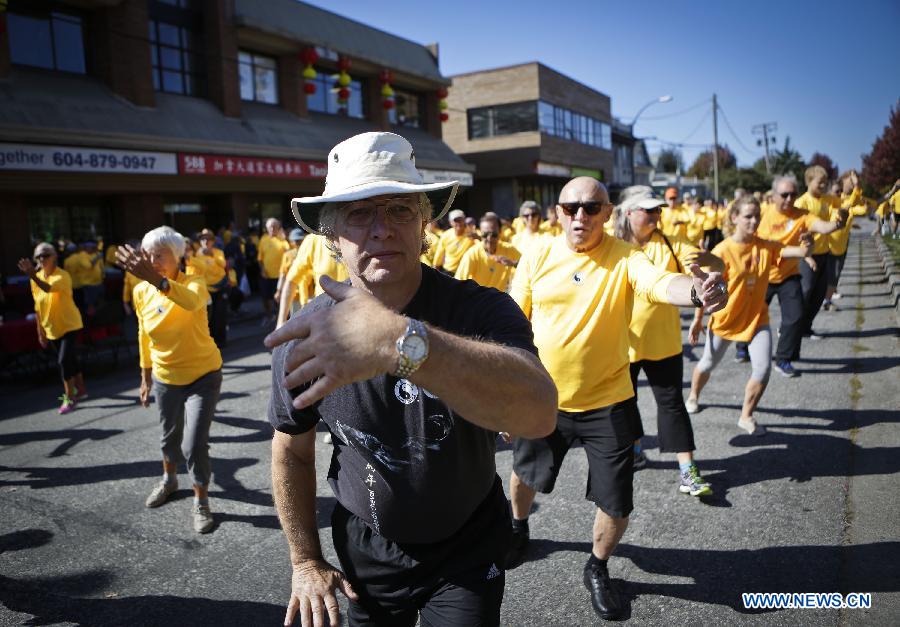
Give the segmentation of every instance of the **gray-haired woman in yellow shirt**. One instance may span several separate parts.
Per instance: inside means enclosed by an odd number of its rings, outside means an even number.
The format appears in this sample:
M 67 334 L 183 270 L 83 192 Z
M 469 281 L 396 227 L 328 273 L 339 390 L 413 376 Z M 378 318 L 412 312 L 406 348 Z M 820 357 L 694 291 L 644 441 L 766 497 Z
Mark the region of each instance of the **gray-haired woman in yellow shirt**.
M 140 400 L 145 407 L 149 406 L 151 390 L 154 386 L 162 430 L 163 478 L 146 500 L 147 507 L 161 506 L 177 488 L 177 466 L 183 459 L 186 463 L 194 488 L 193 527 L 199 534 L 212 531 L 213 519 L 208 502 L 208 489 L 211 473 L 208 449 L 208 436 L 222 381 L 220 353 L 210 335 L 207 318 L 208 289 L 202 276 L 185 276 L 180 267 L 185 245 L 183 237 L 170 227 L 158 227 L 144 236 L 139 253 L 129 246 L 117 250 L 118 263 L 142 281 L 134 288 L 133 305 L 138 320 L 141 375 Z

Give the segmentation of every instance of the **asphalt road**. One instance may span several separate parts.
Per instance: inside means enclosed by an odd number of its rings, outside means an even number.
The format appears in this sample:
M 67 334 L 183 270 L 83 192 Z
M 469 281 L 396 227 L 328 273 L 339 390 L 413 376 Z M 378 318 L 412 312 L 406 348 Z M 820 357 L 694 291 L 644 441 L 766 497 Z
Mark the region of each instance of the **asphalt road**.
M 871 241 L 856 232 L 842 279 L 840 311 L 820 313 L 816 326 L 826 339 L 805 343 L 800 379 L 787 380 L 774 373 L 756 418 L 770 430 L 762 439 L 741 434 L 736 424 L 749 365 L 732 363 L 731 352 L 714 373 L 694 420 L 700 469 L 713 485 L 716 495 L 704 501 L 678 494 L 675 459 L 656 450 L 655 406 L 646 385 L 639 390 L 650 466 L 635 475 L 635 509 L 629 529 L 609 566 L 634 620 L 642 624 L 897 625 L 900 621 L 900 358 L 896 320 Z M 223 391 L 211 436 L 214 482 L 209 494 L 217 525 L 213 533 L 199 537 L 190 528 L 190 491 L 185 473 L 175 500 L 156 510 L 146 510 L 142 502 L 160 474 L 157 413 L 137 406 L 137 363 L 88 382 L 92 396 L 71 415 L 57 416 L 55 383 L 0 387 L 0 624 L 60 625 L 279 625 L 290 589 L 287 549 L 272 506 L 269 476 L 269 428 L 265 418 L 269 381 L 269 355 L 261 350 L 259 330 L 248 321 L 226 352 Z M 528 562 L 508 573 L 502 620 L 504 625 L 597 625 L 580 573 L 589 549 L 593 506 L 583 499 L 587 463 L 581 450 L 571 451 L 553 495 L 539 496 L 531 521 L 532 541 Z M 872 592 L 871 609 L 744 610 L 741 592 Z M 319 446 L 319 524 L 327 557 L 333 560 L 328 519 L 334 500 L 323 478 L 331 451 Z M 511 450 L 502 446 L 496 457 L 505 484 L 511 467 Z M 700 351 L 686 352 L 685 382 Z M 773 326 L 777 324 L 778 306 L 772 306 Z

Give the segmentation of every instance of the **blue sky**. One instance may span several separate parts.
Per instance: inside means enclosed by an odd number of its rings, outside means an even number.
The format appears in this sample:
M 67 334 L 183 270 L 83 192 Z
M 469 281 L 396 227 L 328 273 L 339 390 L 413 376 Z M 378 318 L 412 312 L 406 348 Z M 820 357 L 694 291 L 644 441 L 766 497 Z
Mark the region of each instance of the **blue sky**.
M 446 75 L 537 60 L 612 97 L 613 115 L 628 121 L 645 102 L 669 93 L 675 100 L 648 108 L 636 125 L 635 134 L 691 144 L 712 144 L 712 125 L 709 104 L 672 116 L 706 100 L 715 92 L 737 139 L 720 117 L 719 139 L 734 151 L 741 165 L 749 165 L 763 154 L 750 130 L 754 124 L 775 121 L 779 149 L 787 135 L 806 160 L 816 151 L 827 153 L 843 169 L 861 167 L 860 155 L 868 150 L 887 122 L 890 109 L 900 99 L 900 0 L 809 1 L 771 0 L 701 2 L 643 1 L 457 1 L 447 2 L 396 0 L 387 3 L 364 0 L 316 1 L 312 4 L 421 43 L 439 42 L 441 71 Z M 689 146 L 682 150 L 688 165 L 703 147 Z M 659 144 L 650 142 L 653 153 Z

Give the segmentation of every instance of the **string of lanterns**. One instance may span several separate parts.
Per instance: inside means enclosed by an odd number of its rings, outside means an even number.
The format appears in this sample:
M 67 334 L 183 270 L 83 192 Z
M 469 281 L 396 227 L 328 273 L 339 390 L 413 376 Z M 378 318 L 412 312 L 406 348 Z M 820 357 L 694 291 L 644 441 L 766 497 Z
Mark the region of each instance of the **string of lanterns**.
M 392 110 L 395 106 L 395 93 L 392 86 L 394 79 L 393 73 L 387 69 L 383 69 L 380 74 L 380 80 L 382 84 L 381 93 L 383 99 L 382 103 L 384 110 Z
M 301 60 L 305 65 L 302 74 L 304 81 L 304 92 L 308 95 L 313 95 L 316 91 L 316 85 L 314 81 L 317 77 L 317 73 L 313 66 L 319 57 L 314 47 L 306 47 L 301 51 L 300 56 Z
M 442 123 L 447 122 L 449 118 L 449 114 L 447 113 L 448 105 L 446 99 L 448 95 L 448 91 L 446 87 L 442 86 L 437 90 L 437 95 L 439 99 L 438 106 L 440 113 L 440 119 Z

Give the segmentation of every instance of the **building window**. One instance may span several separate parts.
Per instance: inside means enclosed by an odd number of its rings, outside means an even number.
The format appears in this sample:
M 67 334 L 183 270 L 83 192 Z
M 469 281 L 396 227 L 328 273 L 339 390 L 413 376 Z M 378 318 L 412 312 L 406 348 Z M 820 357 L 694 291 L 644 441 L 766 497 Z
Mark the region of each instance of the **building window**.
M 103 238 L 110 241 L 109 222 L 109 212 L 105 207 L 91 203 L 86 204 L 59 202 L 38 202 L 29 207 L 28 214 L 32 241 L 40 241 L 55 242 L 61 240 L 68 240 L 76 243 Z
M 277 85 L 277 64 L 274 58 L 241 51 L 239 55 L 239 68 L 241 99 L 273 104 L 278 104 Z
M 395 107 L 389 110 L 388 115 L 390 123 L 399 126 L 403 126 L 421 128 L 424 126 L 424 113 L 425 109 L 423 96 L 419 94 L 402 90 L 395 89 Z
M 469 134 L 469 139 L 484 138 L 538 130 L 537 101 L 516 103 L 469 109 L 467 113 Z
M 7 16 L 7 28 L 9 39 L 11 63 L 82 74 L 86 73 L 83 21 L 80 17 L 72 14 L 53 11 L 35 12 L 9 12 Z
M 201 96 L 206 94 L 205 71 L 199 38 L 192 29 L 159 20 L 149 20 L 149 28 L 154 86 L 157 91 L 180 94 Z
M 554 136 L 608 150 L 612 148 L 611 135 L 611 126 L 607 123 L 592 117 L 541 101 L 538 104 L 538 119 L 541 132 Z
M 342 106 L 338 102 L 338 92 L 340 87 L 337 83 L 337 74 L 332 74 L 330 70 L 324 70 L 316 67 L 317 77 L 312 81 L 316 86 L 316 92 L 308 97 L 307 103 L 309 111 L 352 117 L 361 119 L 365 119 L 365 101 L 363 84 L 357 80 L 352 80 L 348 88 L 350 92 L 347 104 Z

